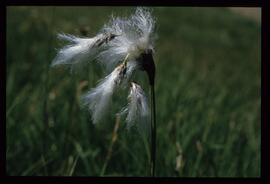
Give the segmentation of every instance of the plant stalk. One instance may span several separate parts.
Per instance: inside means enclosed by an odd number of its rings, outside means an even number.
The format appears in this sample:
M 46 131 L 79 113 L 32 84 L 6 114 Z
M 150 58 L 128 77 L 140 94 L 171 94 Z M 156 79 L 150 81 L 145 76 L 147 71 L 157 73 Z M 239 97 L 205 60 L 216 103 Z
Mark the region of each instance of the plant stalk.
M 155 95 L 154 84 L 152 85 L 150 85 L 151 95 L 151 176 L 154 177 L 155 175 L 155 169 L 156 153 L 156 112 L 155 99 Z
M 151 159 L 150 166 L 151 176 L 155 176 L 155 170 L 156 150 L 156 120 L 155 93 L 154 87 L 155 75 L 155 65 L 153 57 L 152 50 L 150 49 L 141 54 L 139 61 L 141 61 L 142 69 L 147 72 L 148 77 L 150 86 L 151 110 Z

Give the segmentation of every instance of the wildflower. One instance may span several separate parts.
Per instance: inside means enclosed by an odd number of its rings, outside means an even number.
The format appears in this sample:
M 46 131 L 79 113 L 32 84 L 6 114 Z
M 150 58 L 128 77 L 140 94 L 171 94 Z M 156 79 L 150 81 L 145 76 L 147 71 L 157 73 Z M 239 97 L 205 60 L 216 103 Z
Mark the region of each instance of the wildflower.
M 63 34 L 59 34 L 58 38 L 71 42 L 70 44 L 60 49 L 57 55 L 53 61 L 52 66 L 63 64 L 71 65 L 71 69 L 82 66 L 88 62 L 95 60 L 104 65 L 110 74 L 98 83 L 97 87 L 92 89 L 81 98 L 83 106 L 88 108 L 92 115 L 92 122 L 95 124 L 101 121 L 104 116 L 108 111 L 111 103 L 114 92 L 119 88 L 125 89 L 131 83 L 130 91 L 128 98 L 129 103 L 120 114 L 122 115 L 126 114 L 126 125 L 128 130 L 136 124 L 140 132 L 147 136 L 151 129 L 151 175 L 155 176 L 156 131 L 155 108 L 154 77 L 155 79 L 155 66 L 153 58 L 155 37 L 154 32 L 154 28 L 155 22 L 149 10 L 145 8 L 137 8 L 134 15 L 127 18 L 112 17 L 109 23 L 104 25 L 97 35 L 92 38 L 81 38 L 71 35 Z M 140 86 L 131 80 L 133 73 L 137 70 L 142 70 L 147 72 L 151 89 L 151 112 L 150 112 L 146 96 L 144 92 Z M 148 120 L 151 119 L 151 124 Z
M 57 38 L 70 42 L 70 44 L 60 49 L 57 55 L 53 61 L 52 66 L 63 64 L 70 65 L 72 69 L 76 66 L 80 66 L 88 62 L 95 60 L 104 65 L 110 74 L 98 83 L 97 87 L 92 89 L 81 98 L 83 106 L 88 108 L 92 115 L 92 120 L 94 124 L 98 123 L 102 118 L 108 112 L 112 97 L 117 88 L 126 88 L 130 82 L 133 74 L 136 70 L 145 70 L 148 72 L 149 80 L 153 82 L 154 71 L 149 72 L 152 65 L 154 66 L 152 54 L 154 51 L 154 45 L 155 35 L 153 34 L 155 21 L 153 19 L 149 10 L 145 8 L 137 8 L 134 15 L 132 15 L 128 18 L 112 17 L 108 24 L 105 24 L 96 36 L 91 38 L 80 38 L 72 35 L 64 34 L 59 34 Z M 135 122 L 148 124 L 148 120 L 149 110 L 146 97 L 141 87 L 137 84 L 133 82 L 131 84 L 131 90 L 128 97 L 129 101 L 128 107 L 126 108 L 127 116 L 126 120 L 128 129 L 135 124 Z

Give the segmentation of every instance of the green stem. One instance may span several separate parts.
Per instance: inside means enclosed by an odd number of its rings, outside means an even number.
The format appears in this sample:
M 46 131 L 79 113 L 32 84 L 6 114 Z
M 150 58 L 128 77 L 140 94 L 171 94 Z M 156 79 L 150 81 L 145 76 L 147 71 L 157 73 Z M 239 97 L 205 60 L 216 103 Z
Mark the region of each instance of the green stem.
M 155 95 L 154 84 L 150 86 L 151 90 L 151 176 L 155 177 L 155 169 L 156 153 L 156 118 Z

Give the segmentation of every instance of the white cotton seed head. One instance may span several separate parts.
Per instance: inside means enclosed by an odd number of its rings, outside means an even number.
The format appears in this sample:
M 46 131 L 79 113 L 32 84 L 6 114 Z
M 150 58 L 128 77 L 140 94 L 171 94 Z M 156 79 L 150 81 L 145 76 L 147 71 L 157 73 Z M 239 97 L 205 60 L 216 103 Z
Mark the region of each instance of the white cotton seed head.
M 57 56 L 54 59 L 51 65 L 52 66 L 63 65 L 70 65 L 72 69 L 76 66 L 81 66 L 79 65 L 86 64 L 88 60 L 89 61 L 93 60 L 95 57 L 99 48 L 94 46 L 95 45 L 99 39 L 100 40 L 105 35 L 100 34 L 95 37 L 91 38 L 80 38 L 73 35 L 63 34 L 58 34 L 58 38 L 62 40 L 66 40 L 66 41 L 70 42 L 70 44 L 58 50 Z
M 51 66 L 55 66 L 64 64 L 66 65 L 70 65 L 72 69 L 78 66 L 85 64 L 92 60 L 96 60 L 103 64 L 107 69 L 108 71 L 112 71 L 114 67 L 124 60 L 124 59 L 128 54 L 129 56 L 128 60 L 135 60 L 146 50 L 153 50 L 154 39 L 155 35 L 153 34 L 155 22 L 150 11 L 146 8 L 138 7 L 134 14 L 127 18 L 112 17 L 109 23 L 104 25 L 100 32 L 95 37 L 91 38 L 80 38 L 73 35 L 63 34 L 59 34 L 57 38 L 70 42 L 70 44 L 62 48 L 58 51 L 57 55 L 54 59 Z
M 153 49 L 154 39 L 155 35 L 153 34 L 155 26 L 155 22 L 152 16 L 150 11 L 146 8 L 139 7 L 138 9 L 137 7 L 135 14 L 130 18 L 131 24 L 136 29 L 136 33 L 139 35 L 136 40 L 135 43 L 136 52 L 139 52 L 135 54 L 137 54 L 139 55 L 146 50 Z M 133 49 L 135 48 L 130 48 Z
M 72 35 L 64 34 L 59 34 L 58 38 L 69 42 L 69 44 L 60 49 L 53 61 L 51 66 L 64 65 L 69 65 L 73 71 L 73 67 L 80 67 L 89 62 L 95 60 L 104 65 L 110 73 L 110 74 L 98 83 L 97 87 L 92 89 L 81 98 L 82 102 L 82 105 L 88 108 L 92 115 L 92 122 L 95 124 L 101 121 L 105 116 L 109 109 L 112 97 L 116 89 L 120 87 L 124 88 L 128 86 L 130 80 L 134 72 L 138 69 L 144 69 L 141 60 L 141 56 L 150 51 L 150 55 L 154 50 L 154 43 L 155 37 L 154 33 L 155 25 L 155 21 L 152 16 L 150 11 L 146 8 L 138 7 L 134 14 L 129 17 L 119 18 L 121 17 L 112 17 L 109 23 L 104 25 L 103 27 L 95 37 L 91 38 L 80 38 Z M 129 129 L 133 126 L 136 125 L 140 133 L 148 136 L 150 131 L 150 112 L 147 101 L 147 97 L 141 87 L 137 84 L 132 82 L 128 99 L 129 102 L 127 106 L 121 113 L 127 114 L 126 120 L 127 129 Z
M 147 98 L 144 92 L 141 87 L 137 84 L 133 82 L 131 84 L 130 93 L 128 97 L 129 102 L 128 105 L 121 113 L 127 113 L 126 121 L 127 123 L 127 129 L 129 130 L 132 126 L 137 125 L 139 132 L 145 135 L 149 135 L 150 127 L 150 122 L 149 124 L 150 116 L 150 112 L 147 100 Z
M 88 107 L 88 108 L 92 115 L 92 120 L 94 124 L 98 123 L 104 116 L 108 112 L 111 101 L 112 96 L 117 87 L 119 87 L 126 78 L 127 78 L 126 73 L 127 69 L 125 65 L 123 63 L 116 68 L 115 68 L 113 72 L 107 76 L 99 83 L 97 87 L 91 90 L 85 95 L 82 98 L 82 105 Z
M 123 61 L 127 54 L 129 56 L 129 60 L 136 60 L 141 54 L 147 50 L 153 50 L 154 39 L 155 37 L 154 33 L 154 28 L 155 22 L 151 15 L 150 11 L 145 8 L 137 8 L 134 15 L 128 18 L 121 18 L 117 17 L 117 18 L 112 17 L 111 21 L 103 27 L 102 32 L 110 33 L 119 35 L 109 42 L 108 42 L 106 50 L 102 51 L 98 54 L 97 59 L 106 66 L 108 70 L 112 70 L 119 62 Z

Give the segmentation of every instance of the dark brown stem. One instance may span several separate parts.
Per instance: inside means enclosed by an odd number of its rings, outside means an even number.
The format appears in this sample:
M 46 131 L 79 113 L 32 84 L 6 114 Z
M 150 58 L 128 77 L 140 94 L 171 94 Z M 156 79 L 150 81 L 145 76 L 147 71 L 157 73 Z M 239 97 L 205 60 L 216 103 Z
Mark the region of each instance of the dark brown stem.
M 151 176 L 155 177 L 155 169 L 156 153 L 156 110 L 155 99 L 155 95 L 154 84 L 150 86 L 151 90 Z
M 146 71 L 149 79 L 150 88 L 151 92 L 151 136 L 151 176 L 155 177 L 155 171 L 156 151 L 156 116 L 155 97 L 155 91 L 154 87 L 155 77 L 155 65 L 152 53 L 152 50 L 148 50 L 144 53 L 143 53 L 139 59 L 141 63 L 142 69 L 142 70 Z

